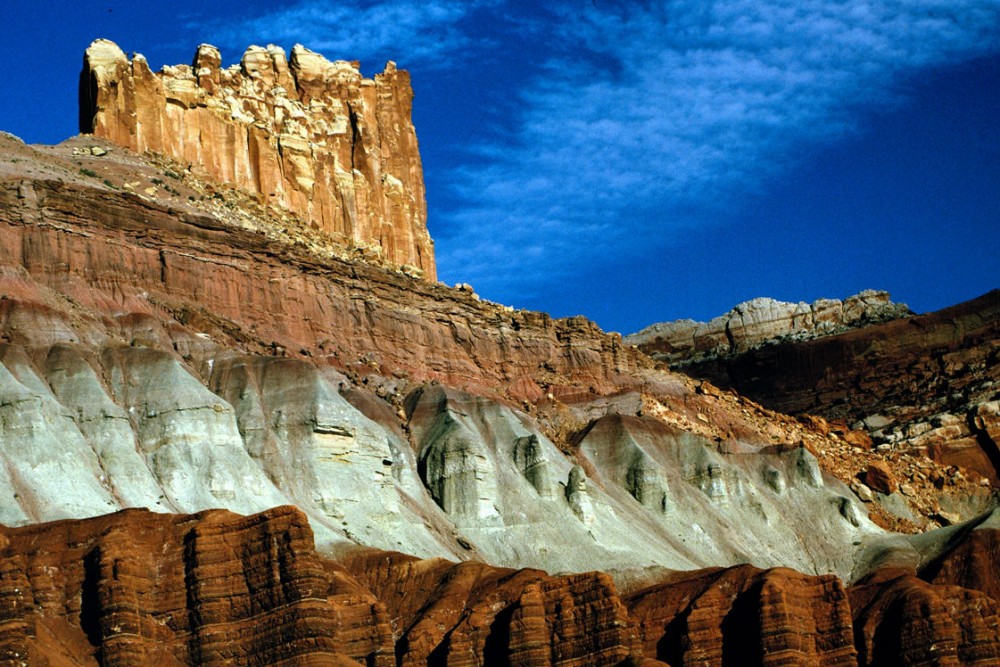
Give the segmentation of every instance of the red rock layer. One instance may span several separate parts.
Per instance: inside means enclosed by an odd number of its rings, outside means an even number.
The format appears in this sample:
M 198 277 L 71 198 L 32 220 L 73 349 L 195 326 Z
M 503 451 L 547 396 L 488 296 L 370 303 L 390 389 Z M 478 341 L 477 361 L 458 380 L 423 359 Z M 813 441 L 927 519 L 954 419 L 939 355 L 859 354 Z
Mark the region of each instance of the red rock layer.
M 634 628 L 609 576 L 599 572 L 553 577 L 539 571 L 498 569 L 475 562 L 456 564 L 440 561 L 421 561 L 397 554 L 374 553 L 352 559 L 345 567 L 377 595 L 397 621 L 399 665 L 442 665 L 464 667 L 483 664 L 566 667 L 618 665 L 639 655 Z
M 378 634 L 385 620 L 371 595 L 347 601 L 329 596 L 330 582 L 312 546 L 312 534 L 304 514 L 287 506 L 246 518 L 219 510 L 193 515 L 159 515 L 135 509 L 94 519 L 3 529 L 2 594 L 7 601 L 0 613 L 0 654 L 13 664 L 94 664 L 107 666 L 158 665 L 352 665 L 351 658 L 389 665 L 392 659 L 377 660 L 380 651 L 392 655 Z M 366 613 L 363 632 L 379 641 L 362 641 L 348 625 L 359 616 L 357 607 Z M 45 641 L 46 636 L 58 636 L 58 642 Z
M 204 341 L 179 342 L 170 338 L 186 322 L 216 343 L 255 353 L 287 353 L 310 357 L 339 368 L 423 380 L 436 380 L 491 396 L 505 395 L 536 400 L 547 388 L 584 387 L 603 393 L 640 384 L 639 371 L 649 365 L 647 358 L 583 318 L 553 320 L 545 314 L 510 310 L 478 300 L 469 294 L 368 265 L 330 259 L 321 264 L 307 253 L 268 244 L 263 237 L 228 227 L 210 218 L 177 213 L 123 192 L 102 191 L 49 181 L 9 181 L 0 183 L 0 282 L 7 299 L 0 303 L 0 330 L 10 341 L 32 346 L 66 342 L 99 343 L 110 335 L 187 353 L 209 344 Z
M 866 578 L 850 589 L 849 593 L 854 615 L 854 628 L 860 664 L 872 667 L 906 667 L 919 665 L 984 667 L 1000 664 L 1000 613 L 997 602 L 982 592 L 948 585 L 933 585 L 919 579 L 909 571 L 885 568 Z
M 785 569 L 761 570 L 748 565 L 675 574 L 663 582 L 621 598 L 608 575 L 596 572 L 553 577 L 540 571 L 496 568 L 477 562 L 454 563 L 365 550 L 332 563 L 317 556 L 304 514 L 285 506 L 246 518 L 216 509 L 195 515 L 163 515 L 133 509 L 97 518 L 0 530 L 0 665 L 151 665 L 335 665 L 468 667 L 472 666 L 571 667 L 629 665 L 778 666 L 996 665 L 1000 657 L 1000 627 L 996 601 L 980 591 L 923 581 L 904 570 L 881 570 L 848 590 L 834 576 L 809 576 Z
M 138 152 L 152 151 L 171 156 L 223 182 L 228 182 L 297 213 L 334 238 L 364 246 L 375 246 L 390 263 L 418 267 L 430 281 L 435 279 L 433 244 L 427 231 L 423 176 L 411 114 L 413 96 L 408 74 L 391 63 L 371 81 L 363 78 L 356 63 L 332 62 L 298 45 L 288 60 L 280 47 L 249 47 L 238 66 L 222 70 L 219 50 L 205 45 L 199 47 L 192 66 L 167 67 L 154 74 L 143 57 L 137 55 L 130 61 L 114 43 L 98 39 L 87 49 L 81 80 L 81 132 L 95 134 Z
M 842 583 L 834 576 L 809 576 L 785 569 L 761 570 L 747 565 L 732 568 L 703 570 L 674 576 L 661 584 L 630 595 L 626 600 L 633 620 L 637 626 L 644 654 L 664 661 L 675 667 L 691 666 L 762 665 L 766 666 L 795 665 L 853 666 L 857 664 L 848 598 Z
M 877 442 L 890 442 L 898 447 L 919 449 L 943 464 L 965 467 L 1000 486 L 1000 409 L 992 388 L 1000 377 L 1000 289 L 975 299 L 934 313 L 905 318 L 806 341 L 787 341 L 760 347 L 730 358 L 695 363 L 678 368 L 692 377 L 705 378 L 718 386 L 731 388 L 769 408 L 789 414 L 809 413 L 852 422 L 880 413 L 889 414 L 899 433 L 894 436 L 879 423 L 870 427 Z
M 978 528 L 967 535 L 952 549 L 940 559 L 920 572 L 921 578 L 934 584 L 958 586 L 982 592 L 1000 604 L 1000 530 L 992 528 Z

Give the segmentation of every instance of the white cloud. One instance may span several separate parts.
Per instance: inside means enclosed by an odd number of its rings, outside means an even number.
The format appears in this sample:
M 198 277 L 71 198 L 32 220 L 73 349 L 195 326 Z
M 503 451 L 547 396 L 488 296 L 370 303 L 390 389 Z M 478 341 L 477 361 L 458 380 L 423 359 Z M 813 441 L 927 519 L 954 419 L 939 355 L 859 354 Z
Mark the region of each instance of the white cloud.
M 490 160 L 455 169 L 451 180 L 466 206 L 448 215 L 436 248 L 444 276 L 472 282 L 487 296 L 529 289 L 541 272 L 555 277 L 604 253 L 619 251 L 630 238 L 664 239 L 681 233 L 694 219 L 679 212 L 693 208 L 705 214 L 763 183 L 794 163 L 796 150 L 850 132 L 859 107 L 892 102 L 893 79 L 925 67 L 961 60 L 997 46 L 998 1 L 900 0 L 879 2 L 815 0 L 678 0 L 664 3 L 622 3 L 606 10 L 607 3 L 578 3 L 557 12 L 548 24 L 552 55 L 522 92 L 512 136 L 473 149 Z
M 419 62 L 425 66 L 433 66 L 438 59 L 470 46 L 471 36 L 459 26 L 460 22 L 482 7 L 494 3 L 490 0 L 390 0 L 374 4 L 357 0 L 351 0 L 333 3 L 316 0 L 302 0 L 289 6 L 239 21 L 230 21 L 191 25 L 204 31 L 220 46 L 243 50 L 249 43 L 289 45 L 300 43 L 333 59 L 369 60 L 389 54 L 406 66 Z

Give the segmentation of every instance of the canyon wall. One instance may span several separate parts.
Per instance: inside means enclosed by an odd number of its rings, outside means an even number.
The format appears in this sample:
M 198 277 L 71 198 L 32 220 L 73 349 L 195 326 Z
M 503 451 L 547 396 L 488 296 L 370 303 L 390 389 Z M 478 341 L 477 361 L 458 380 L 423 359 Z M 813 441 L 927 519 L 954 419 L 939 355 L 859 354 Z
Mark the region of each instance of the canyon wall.
M 325 553 L 363 545 L 429 557 L 473 558 L 500 565 L 580 572 L 599 566 L 622 576 L 646 567 L 686 568 L 747 562 L 850 574 L 860 538 L 885 536 L 848 486 L 876 453 L 854 453 L 839 477 L 826 474 L 818 461 L 843 442 L 795 419 L 765 412 L 747 400 L 653 367 L 649 358 L 582 318 L 559 320 L 482 301 L 466 290 L 451 289 L 370 264 L 319 258 L 299 246 L 283 245 L 188 206 L 186 197 L 144 194 L 160 168 L 123 149 L 97 156 L 82 136 L 60 146 L 35 149 L 0 136 L 0 420 L 2 452 L 11 465 L 0 474 L 3 522 L 10 525 L 92 516 L 130 506 L 187 514 L 216 506 L 247 514 L 290 503 L 304 510 Z M 936 507 L 930 502 L 916 513 L 931 528 Z M 958 512 L 964 520 L 982 511 L 977 505 Z M 971 493 L 967 485 L 941 491 Z
M 297 44 L 288 59 L 280 47 L 249 47 L 238 65 L 222 68 L 220 51 L 208 45 L 199 46 L 192 65 L 169 66 L 154 74 L 141 54 L 129 60 L 115 43 L 98 39 L 86 50 L 80 88 L 80 129 L 138 152 L 153 151 L 169 156 L 195 171 L 259 195 L 262 201 L 292 210 L 322 232 L 339 241 L 376 250 L 389 262 L 416 268 L 430 281 L 435 279 L 434 247 L 426 228 L 426 207 L 422 170 L 411 114 L 413 96 L 408 75 L 390 62 L 373 80 L 362 77 L 356 62 L 330 61 Z
M 65 521 L 0 531 L 0 661 L 5 665 L 154 665 L 415 666 L 470 667 L 474 665 L 537 667 L 789 665 L 839 667 L 913 666 L 930 664 L 986 667 L 1000 660 L 1000 623 L 997 600 L 977 584 L 994 574 L 989 562 L 949 570 L 950 577 L 906 567 L 883 567 L 852 587 L 833 576 L 742 566 L 670 574 L 654 585 L 622 592 L 607 575 L 596 572 L 562 575 L 416 557 L 366 549 L 332 562 L 315 552 L 307 518 L 292 507 L 279 507 L 245 518 L 218 509 L 193 515 L 166 515 L 134 509 L 83 521 Z M 998 530 L 982 526 L 977 530 L 995 545 Z M 963 540 L 955 539 L 952 552 L 962 550 Z

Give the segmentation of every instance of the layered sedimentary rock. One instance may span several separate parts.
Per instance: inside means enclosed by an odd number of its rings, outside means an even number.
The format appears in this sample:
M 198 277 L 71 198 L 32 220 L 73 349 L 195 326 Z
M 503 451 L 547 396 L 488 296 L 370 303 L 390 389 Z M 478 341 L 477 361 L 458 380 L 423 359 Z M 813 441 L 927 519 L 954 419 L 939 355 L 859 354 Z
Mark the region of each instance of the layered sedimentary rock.
M 851 573 L 855 541 L 881 533 L 845 484 L 822 475 L 815 456 L 836 441 L 805 424 L 769 413 L 733 395 L 652 368 L 648 358 L 582 318 L 555 321 L 542 314 L 514 311 L 377 266 L 317 257 L 172 203 L 99 184 L 85 174 L 74 178 L 80 139 L 43 152 L 8 141 L 14 159 L 31 162 L 44 178 L 23 179 L 18 161 L 0 186 L 0 289 L 2 445 L 10 466 L 0 472 L 3 521 L 10 524 L 89 516 L 130 506 L 189 513 L 216 506 L 247 514 L 285 503 L 302 507 L 326 552 L 357 543 L 429 557 L 479 558 L 494 564 L 577 572 L 600 566 L 618 574 L 645 567 L 687 568 L 738 563 Z M 143 160 L 123 151 L 85 161 L 87 169 L 104 169 L 113 183 L 155 178 L 131 165 Z
M 832 575 L 811 576 L 784 569 L 761 570 L 747 565 L 670 574 L 657 583 L 622 595 L 609 576 L 595 572 L 555 576 L 540 571 L 497 568 L 478 562 L 421 560 L 398 553 L 364 550 L 331 562 L 316 554 L 305 515 L 284 506 L 248 518 L 217 510 L 191 515 L 168 515 L 132 510 L 93 519 L 0 529 L 0 660 L 13 665 L 365 665 L 372 667 L 399 665 L 566 667 L 634 665 L 789 665 L 836 667 L 933 664 L 994 665 L 999 658 L 997 602 L 979 590 L 925 582 L 902 569 L 882 569 L 851 588 Z
M 155 514 L 137 510 L 86 521 L 61 522 L 17 529 L 3 529 L 2 594 L 4 600 L 0 654 L 11 664 L 190 665 L 303 665 L 392 664 L 384 613 L 373 596 L 357 587 L 353 595 L 344 595 L 329 578 L 313 548 L 310 529 L 304 516 L 291 508 L 279 508 L 248 518 L 217 511 L 192 516 Z M 356 636 L 352 623 L 364 623 L 361 637 Z
M 974 300 L 933 313 L 884 322 L 809 340 L 776 341 L 733 356 L 678 365 L 679 369 L 692 376 L 706 378 L 718 386 L 730 387 L 766 406 L 791 414 L 810 413 L 841 420 L 868 431 L 876 446 L 889 450 L 916 451 L 993 483 L 1000 484 L 1000 399 L 996 386 L 1000 379 L 1000 291 L 995 290 Z
M 822 665 L 832 667 L 852 667 L 857 664 L 850 605 L 845 587 L 836 577 L 804 575 L 790 570 L 759 570 L 747 565 L 724 570 L 704 570 L 672 576 L 662 583 L 630 595 L 626 599 L 632 618 L 636 624 L 644 654 L 678 667 L 690 665 Z
M 671 363 L 687 364 L 701 359 L 733 356 L 780 339 L 792 338 L 802 340 L 818 337 L 873 323 L 890 320 L 912 314 L 906 305 L 892 303 L 888 292 L 868 290 L 844 299 L 820 299 L 811 304 L 783 302 L 764 297 L 741 303 L 725 314 L 706 322 L 683 320 L 655 324 L 625 338 L 626 342 L 638 346 L 655 358 Z
M 80 132 L 92 133 L 138 152 L 152 151 L 168 155 L 197 172 L 257 194 L 266 202 L 297 212 L 317 229 L 345 243 L 374 248 L 391 263 L 416 267 L 432 282 L 435 277 L 433 245 L 426 228 L 426 208 L 422 171 L 411 115 L 412 93 L 408 74 L 391 63 L 373 79 L 364 79 L 355 62 L 331 61 L 297 44 L 288 58 L 280 47 L 249 47 L 238 65 L 222 69 L 220 51 L 208 45 L 199 46 L 192 65 L 169 66 L 154 74 L 141 54 L 129 60 L 115 43 L 97 39 L 86 51 L 80 89 Z
M 614 666 L 639 655 L 634 628 L 609 576 L 595 572 L 555 577 L 536 570 L 502 570 L 474 562 L 456 564 L 443 561 L 421 561 L 399 554 L 375 554 L 348 559 L 344 567 L 379 598 L 395 620 L 398 664 L 403 666 L 435 664 L 463 667 L 482 664 L 517 665 Z
M 282 352 L 322 359 L 343 369 L 418 379 L 437 379 L 452 385 L 533 400 L 571 383 L 601 392 L 640 384 L 639 371 L 650 364 L 647 359 L 582 317 L 554 321 L 545 314 L 505 309 L 462 292 L 363 264 L 331 259 L 321 264 L 314 257 L 290 247 L 275 247 L 258 235 L 231 228 L 205 215 L 182 214 L 124 191 L 104 191 L 45 180 L 5 181 L 0 189 L 4 235 L 0 255 L 7 277 L 20 288 L 8 287 L 9 302 L 3 306 L 3 322 L 11 340 L 33 343 L 98 342 L 108 337 L 107 325 L 133 339 L 174 347 L 162 322 L 188 323 L 210 338 L 183 344 L 195 347 L 227 343 L 252 352 Z M 80 308 L 107 316 L 106 321 L 66 313 L 66 298 L 37 292 L 40 287 L 71 297 Z
M 947 655 L 996 660 L 993 570 L 961 545 L 968 541 L 992 554 L 992 523 L 959 525 L 911 538 L 888 533 L 869 519 L 867 502 L 825 458 L 866 470 L 879 457 L 847 426 L 771 413 L 729 391 L 672 374 L 582 318 L 561 321 L 480 301 L 472 293 L 414 280 L 399 271 L 317 255 L 312 248 L 284 245 L 187 200 L 209 190 L 188 173 L 167 188 L 162 164 L 87 137 L 37 150 L 0 136 L 0 452 L 0 523 L 22 526 L 2 531 L 0 651 L 15 664 L 169 664 L 566 665 L 787 663 L 876 664 L 897 643 L 916 661 L 940 643 Z M 40 526 L 37 522 L 99 515 L 128 506 L 176 515 L 136 512 Z M 842 581 L 863 579 L 857 598 L 876 602 L 848 608 Z M 987 436 L 997 430 L 988 404 L 970 422 Z M 735 568 L 666 577 L 667 571 L 736 564 Z M 897 473 L 904 491 L 935 483 Z M 904 573 L 876 578 L 887 563 Z M 955 483 L 955 491 L 971 496 L 977 487 Z
M 983 667 L 996 664 L 1000 657 L 1000 621 L 997 601 L 982 592 L 948 585 L 932 585 L 916 577 L 912 572 L 888 568 L 863 579 L 849 590 L 860 664 L 876 666 L 889 665 L 957 665 Z

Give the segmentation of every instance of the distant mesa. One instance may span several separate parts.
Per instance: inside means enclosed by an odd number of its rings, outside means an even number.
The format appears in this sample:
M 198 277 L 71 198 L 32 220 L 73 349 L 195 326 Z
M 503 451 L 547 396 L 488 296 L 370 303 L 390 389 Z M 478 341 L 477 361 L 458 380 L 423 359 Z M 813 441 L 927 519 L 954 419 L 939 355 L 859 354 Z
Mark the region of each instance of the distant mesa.
M 421 163 L 411 115 L 413 95 L 408 74 L 389 62 L 383 72 L 368 80 L 361 75 L 358 62 L 330 61 L 298 44 L 292 49 L 290 59 L 280 47 L 248 47 L 239 64 L 222 69 L 219 49 L 208 45 L 199 45 L 192 65 L 167 66 L 155 74 L 139 53 L 130 60 L 114 42 L 98 39 L 87 48 L 80 84 L 80 129 L 138 152 L 152 151 L 175 158 L 213 178 L 259 195 L 263 201 L 286 208 L 304 218 L 317 230 L 341 242 L 375 251 L 390 263 L 416 269 L 428 280 L 436 280 L 433 244 L 426 227 L 426 202 Z

